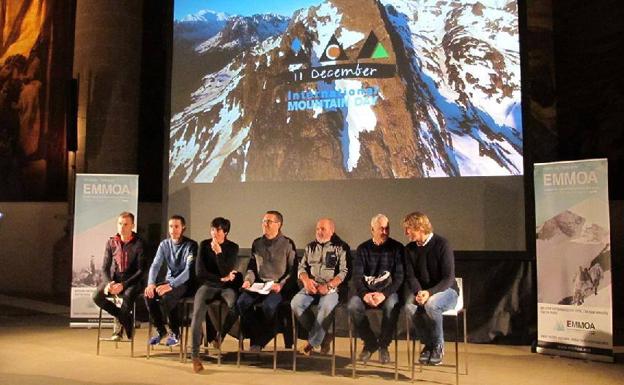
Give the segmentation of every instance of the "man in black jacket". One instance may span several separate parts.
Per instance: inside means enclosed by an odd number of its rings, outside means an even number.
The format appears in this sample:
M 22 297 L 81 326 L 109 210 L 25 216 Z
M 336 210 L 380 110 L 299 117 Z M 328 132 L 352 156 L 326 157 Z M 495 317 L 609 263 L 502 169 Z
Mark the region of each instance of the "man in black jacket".
M 133 334 L 133 320 L 130 313 L 133 308 L 136 298 L 141 292 L 144 285 L 144 276 L 147 269 L 147 261 L 144 255 L 144 243 L 134 231 L 134 214 L 127 212 L 123 212 L 118 215 L 117 224 L 118 233 L 107 240 L 106 244 L 102 270 L 105 281 L 95 290 L 92 297 L 95 304 L 119 320 L 129 339 Z M 120 296 L 123 301 L 120 308 L 106 298 L 110 296 Z M 114 334 L 111 338 L 118 341 L 121 337 L 121 329 L 118 334 Z
M 412 317 L 416 331 L 420 336 L 424 346 L 418 361 L 424 364 L 437 365 L 441 364 L 444 351 L 443 324 L 443 312 L 454 308 L 457 302 L 459 290 L 455 279 L 453 250 L 446 239 L 435 233 L 427 215 L 419 212 L 414 212 L 407 215 L 402 222 L 406 235 L 411 241 L 406 247 L 406 279 L 409 292 L 405 307 L 406 313 Z
M 201 242 L 199 250 L 199 257 L 196 261 L 196 276 L 199 287 L 195 295 L 193 316 L 191 325 L 192 335 L 192 359 L 193 369 L 196 373 L 204 369 L 199 356 L 199 350 L 202 334 L 202 320 L 210 321 L 205 317 L 208 305 L 215 300 L 220 299 L 225 302 L 229 310 L 222 328 L 220 338 L 229 331 L 236 319 L 235 305 L 239 289 L 242 283 L 242 274 L 236 270 L 237 268 L 239 245 L 227 239 L 231 224 L 229 220 L 221 217 L 212 219 L 210 233 L 212 238 Z M 209 342 L 216 336 L 204 336 Z M 208 328 L 214 330 L 214 326 L 208 324 Z

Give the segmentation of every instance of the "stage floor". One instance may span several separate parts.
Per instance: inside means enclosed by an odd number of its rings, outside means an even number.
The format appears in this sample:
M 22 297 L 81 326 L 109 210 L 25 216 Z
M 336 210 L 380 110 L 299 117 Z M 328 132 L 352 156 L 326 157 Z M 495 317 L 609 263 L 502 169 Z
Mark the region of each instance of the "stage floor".
M 291 351 L 279 353 L 277 372 L 272 370 L 272 357 L 266 356 L 255 359 L 251 355 L 236 368 L 236 340 L 229 336 L 224 342 L 223 365 L 217 366 L 214 354 L 204 359 L 205 370 L 200 375 L 192 373 L 190 359 L 185 365 L 179 362 L 178 355 L 161 346 L 148 361 L 146 357 L 146 328 L 137 330 L 135 358 L 130 358 L 130 344 L 102 343 L 100 356 L 96 355 L 96 329 L 72 329 L 68 327 L 69 320 L 62 307 L 51 306 L 50 311 L 32 306 L 37 309 L 12 306 L 0 298 L 0 385 L 101 385 L 106 384 L 125 385 L 224 384 L 233 385 L 270 384 L 274 385 L 337 384 L 353 385 L 355 380 L 360 385 L 394 382 L 394 364 L 383 367 L 375 362 L 377 354 L 366 367 L 358 365 L 358 380 L 351 379 L 348 339 L 337 338 L 337 368 L 335 377 L 330 377 L 330 361 L 306 358 L 298 358 L 298 373 L 292 373 Z M 595 385 L 624 383 L 624 365 L 600 363 L 531 353 L 529 346 L 512 346 L 468 344 L 469 375 L 460 374 L 460 385 L 590 384 Z M 454 384 L 454 344 L 447 342 L 444 367 L 426 367 L 422 373 L 416 372 L 415 384 Z M 399 383 L 410 382 L 405 341 L 399 343 Z M 277 348 L 284 348 L 280 335 Z M 463 355 L 459 359 L 463 369 Z

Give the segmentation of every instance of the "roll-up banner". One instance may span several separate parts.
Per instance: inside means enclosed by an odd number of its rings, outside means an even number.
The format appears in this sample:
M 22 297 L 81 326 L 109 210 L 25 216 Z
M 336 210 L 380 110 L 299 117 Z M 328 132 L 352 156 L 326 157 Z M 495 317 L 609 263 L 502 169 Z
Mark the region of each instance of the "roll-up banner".
M 76 180 L 73 243 L 72 282 L 71 297 L 71 327 L 86 327 L 96 325 L 99 309 L 92 301 L 92 295 L 95 289 L 103 280 L 102 267 L 106 241 L 117 232 L 116 224 L 118 216 L 121 212 L 127 211 L 135 214 L 135 231 L 138 224 L 137 218 L 138 196 L 138 175 L 92 174 L 76 174 Z M 107 313 L 103 311 L 103 317 L 111 318 Z
M 592 159 L 576 161 L 535 164 L 534 173 L 536 217 L 536 248 L 538 299 L 538 338 L 537 351 L 542 353 L 613 362 L 612 287 L 607 159 Z

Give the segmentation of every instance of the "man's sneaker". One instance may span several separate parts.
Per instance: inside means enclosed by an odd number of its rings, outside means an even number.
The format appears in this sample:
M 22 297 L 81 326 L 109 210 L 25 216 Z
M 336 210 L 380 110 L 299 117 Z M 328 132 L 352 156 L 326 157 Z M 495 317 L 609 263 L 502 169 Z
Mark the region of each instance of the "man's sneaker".
M 445 345 L 441 344 L 436 346 L 432 349 L 431 354 L 429 361 L 430 366 L 431 365 L 439 365 L 442 363 L 442 359 L 444 354 L 444 346 Z
M 110 338 L 111 341 L 117 342 L 122 340 L 123 336 L 122 337 L 123 330 L 119 330 L 119 331 L 113 333 Z
M 179 337 L 175 334 L 170 332 L 165 342 L 165 345 L 168 347 L 173 347 L 179 345 Z
M 329 353 L 331 349 L 331 344 L 333 339 L 333 335 L 329 333 L 327 333 L 324 338 L 321 344 L 321 348 L 320 350 L 321 354 L 325 355 L 329 354 Z
M 380 358 L 380 363 L 382 364 L 386 364 L 390 362 L 390 354 L 387 348 L 383 347 L 385 348 L 380 348 L 379 352 Z
M 314 348 L 310 343 L 306 343 L 302 350 L 300 351 L 303 355 L 308 356 L 310 356 L 314 349 Z
M 161 340 L 165 338 L 164 335 L 158 334 L 154 336 L 152 336 L 149 340 L 149 345 L 154 346 L 160 344 Z
M 195 357 L 192 360 L 193 373 L 198 373 L 203 370 L 204 370 L 201 360 L 199 357 Z
M 422 350 L 419 357 L 419 363 L 425 365 L 429 364 L 429 362 L 431 355 L 432 348 L 430 346 L 426 345 L 425 345 Z
M 359 353 L 358 360 L 363 362 L 365 365 L 371 357 L 372 356 L 372 352 L 368 350 L 364 349 L 360 354 Z

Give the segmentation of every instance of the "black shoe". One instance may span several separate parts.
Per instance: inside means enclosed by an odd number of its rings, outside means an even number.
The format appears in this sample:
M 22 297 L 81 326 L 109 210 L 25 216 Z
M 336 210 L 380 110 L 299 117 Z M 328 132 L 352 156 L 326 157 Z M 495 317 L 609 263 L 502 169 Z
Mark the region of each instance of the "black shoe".
M 442 363 L 442 359 L 444 355 L 444 345 L 442 344 L 434 347 L 432 351 L 431 350 L 431 355 L 429 360 L 429 364 L 432 365 L 436 366 L 441 364 Z
M 363 362 L 365 365 L 371 357 L 372 356 L 372 352 L 368 350 L 364 349 L 360 354 L 359 353 L 358 360 Z
M 430 346 L 426 345 L 425 345 L 422 350 L 419 357 L 419 363 L 425 365 L 429 364 L 429 362 L 431 355 L 432 348 Z
M 379 352 L 380 356 L 380 363 L 382 364 L 386 364 L 390 362 L 391 361 L 390 354 L 387 348 L 380 348 Z

